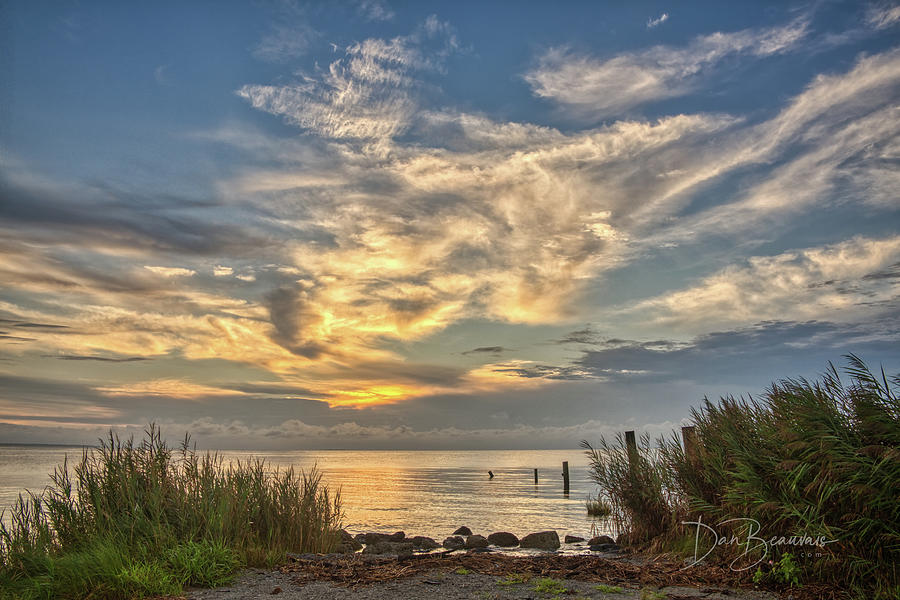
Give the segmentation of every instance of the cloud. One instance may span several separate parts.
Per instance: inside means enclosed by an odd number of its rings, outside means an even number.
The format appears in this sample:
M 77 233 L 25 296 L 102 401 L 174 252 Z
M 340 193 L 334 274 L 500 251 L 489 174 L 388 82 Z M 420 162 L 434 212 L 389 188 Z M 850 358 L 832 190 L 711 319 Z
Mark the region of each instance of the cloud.
M 54 358 L 59 360 L 74 361 L 91 361 L 117 363 L 123 363 L 147 361 L 152 359 L 148 357 L 126 357 L 120 358 L 101 356 L 73 355 L 63 355 L 61 356 L 45 355 L 47 357 Z
M 711 328 L 749 324 L 778 315 L 779 319 L 802 320 L 829 318 L 836 321 L 853 322 L 880 306 L 896 308 L 900 301 L 900 290 L 895 279 L 896 264 L 900 261 L 900 235 L 881 239 L 856 238 L 836 244 L 787 252 L 778 255 L 751 257 L 742 265 L 731 266 L 705 278 L 692 286 L 640 302 L 625 312 L 646 315 L 656 324 Z
M 213 266 L 213 272 L 214 276 L 219 277 L 223 277 L 227 276 L 232 275 L 233 271 L 232 267 L 225 266 L 219 265 Z
M 133 397 L 142 398 L 165 397 L 191 400 L 219 396 L 242 395 L 243 392 L 231 389 L 227 389 L 191 382 L 183 379 L 171 378 L 164 378 L 118 385 L 99 386 L 94 389 L 104 395 L 115 397 Z
M 478 347 L 461 353 L 462 355 L 483 354 L 487 354 L 498 355 L 504 352 L 510 351 L 510 349 L 502 346 L 487 346 L 485 347 Z
M 344 57 L 332 62 L 327 70 L 288 85 L 244 85 L 236 93 L 250 102 L 253 107 L 280 116 L 314 134 L 335 139 L 382 143 L 407 131 L 419 107 L 416 95 L 421 86 L 413 74 L 438 68 L 440 57 L 455 48 L 456 41 L 448 26 L 430 16 L 423 26 L 422 31 L 388 40 L 373 38 L 354 43 L 344 48 Z M 441 38 L 444 49 L 431 58 L 425 57 L 424 46 L 429 38 Z
M 319 37 L 319 33 L 310 25 L 306 10 L 301 4 L 291 1 L 286 1 L 270 4 L 272 23 L 267 31 L 256 45 L 251 50 L 252 55 L 259 60 L 276 63 L 285 63 L 305 55 L 313 41 Z
M 320 324 L 322 319 L 321 315 L 309 309 L 306 302 L 306 293 L 299 289 L 280 288 L 271 292 L 268 297 L 270 319 L 274 329 L 273 340 L 294 354 L 311 359 L 317 358 L 323 351 L 323 345 L 319 340 L 319 336 L 311 335 L 305 333 L 315 328 Z
M 750 29 L 729 33 L 716 33 L 697 37 L 684 48 L 657 46 L 647 50 L 625 53 L 606 59 L 577 54 L 565 48 L 551 48 L 539 60 L 537 66 L 523 77 L 530 84 L 535 95 L 560 103 L 579 116 L 597 118 L 626 112 L 641 104 L 661 99 L 685 95 L 695 88 L 699 78 L 729 56 L 766 57 L 791 51 L 808 34 L 808 22 L 803 18 L 786 25 L 764 29 Z
M 168 65 L 160 65 L 155 68 L 153 73 L 155 81 L 160 85 L 171 85 L 167 73 Z
M 662 13 L 659 17 L 655 19 L 651 18 L 648 19 L 646 26 L 649 30 L 656 27 L 667 21 L 669 17 L 668 13 Z
M 561 338 L 554 340 L 554 343 L 559 344 L 569 344 L 573 343 L 578 344 L 598 344 L 603 342 L 603 338 L 589 326 L 582 329 L 573 331 L 566 334 Z
M 157 423 L 172 444 L 177 444 L 187 431 L 201 447 L 279 449 L 318 448 L 323 446 L 342 449 L 446 449 L 463 447 L 471 449 L 500 449 L 571 448 L 574 442 L 581 439 L 598 440 L 602 436 L 611 437 L 625 429 L 635 428 L 633 424 L 594 420 L 568 426 L 545 426 L 515 425 L 508 427 L 461 429 L 452 427 L 415 429 L 405 426 L 372 426 L 350 421 L 328 426 L 312 425 L 298 419 L 291 419 L 275 426 L 260 426 L 241 420 L 220 420 L 204 418 L 188 422 L 167 420 Z M 22 423 L 0 422 L 0 435 L 14 443 L 37 439 L 60 443 L 93 443 L 109 434 L 105 427 L 73 426 L 64 422 L 29 425 Z M 681 425 L 676 420 L 646 423 L 642 429 L 654 437 L 669 434 Z M 124 438 L 143 436 L 144 424 L 114 427 L 115 433 Z
M 147 266 L 145 264 L 144 268 L 158 275 L 169 278 L 174 277 L 189 277 L 197 274 L 195 270 L 179 267 L 148 266 Z
M 357 3 L 357 13 L 367 20 L 372 21 L 387 21 L 392 20 L 395 16 L 394 12 L 387 3 L 382 0 L 359 0 Z
M 870 26 L 880 30 L 889 28 L 900 22 L 900 6 L 874 5 L 868 8 L 866 14 L 866 22 Z

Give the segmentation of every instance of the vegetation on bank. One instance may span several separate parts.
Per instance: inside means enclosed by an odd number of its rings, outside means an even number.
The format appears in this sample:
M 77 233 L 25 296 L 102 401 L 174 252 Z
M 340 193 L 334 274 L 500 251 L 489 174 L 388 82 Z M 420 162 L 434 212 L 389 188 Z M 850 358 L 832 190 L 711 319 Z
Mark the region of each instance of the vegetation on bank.
M 707 400 L 690 415 L 697 437 L 697 452 L 686 453 L 676 433 L 653 444 L 648 436 L 642 437 L 635 450 L 629 451 L 621 435 L 612 442 L 602 439 L 597 449 L 583 441 L 591 463 L 592 475 L 611 507 L 611 517 L 630 545 L 659 550 L 680 550 L 686 557 L 694 554 L 698 529 L 700 558 L 716 540 L 705 528 L 687 524 L 701 522 L 714 528 L 720 540 L 736 534 L 738 543 L 723 543 L 709 557 L 748 567 L 748 573 L 758 581 L 796 585 L 806 582 L 835 583 L 865 598 L 900 598 L 900 401 L 890 386 L 900 385 L 900 376 L 874 375 L 858 357 L 849 355 L 846 370 L 850 383 L 844 384 L 833 364 L 820 381 L 781 380 L 759 398 Z M 752 519 L 760 524 L 754 536 L 772 542 L 773 535 L 788 542 L 768 544 L 766 560 L 755 566 L 762 549 L 747 549 L 748 520 Z M 790 545 L 792 535 L 828 541 L 823 547 L 795 537 Z
M 187 436 L 179 449 L 168 448 L 158 428 L 151 425 L 139 445 L 111 434 L 97 449 L 86 450 L 71 471 L 65 462 L 52 476 L 53 483 L 41 494 L 22 495 L 8 516 L 8 525 L 0 524 L 0 599 L 114 599 L 179 594 L 184 585 L 210 587 L 228 582 L 242 565 L 271 565 L 284 560 L 287 552 L 328 552 L 338 544 L 341 515 L 339 494 L 328 491 L 316 469 L 299 473 L 291 469 L 271 472 L 262 460 L 226 464 L 220 456 L 191 449 Z

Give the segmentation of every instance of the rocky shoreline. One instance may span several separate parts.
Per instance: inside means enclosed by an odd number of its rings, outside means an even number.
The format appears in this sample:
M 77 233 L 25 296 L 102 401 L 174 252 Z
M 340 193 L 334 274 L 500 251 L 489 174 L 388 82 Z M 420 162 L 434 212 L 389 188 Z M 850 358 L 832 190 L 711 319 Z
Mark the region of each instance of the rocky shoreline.
M 407 537 L 403 530 L 391 534 L 371 532 L 353 535 L 345 530 L 341 530 L 341 540 L 336 553 L 341 554 L 351 554 L 359 552 L 366 555 L 394 555 L 400 557 L 407 557 L 415 554 L 441 552 L 447 553 L 462 550 L 501 551 L 517 548 L 551 551 L 557 551 L 563 543 L 573 548 L 578 548 L 586 552 L 609 553 L 618 553 L 622 550 L 611 537 L 603 535 L 594 537 L 589 540 L 576 536 L 566 535 L 561 543 L 556 531 L 545 531 L 530 533 L 521 538 L 511 532 L 501 531 L 490 533 L 487 537 L 473 533 L 469 527 L 461 526 L 439 544 L 434 538 L 423 536 Z
M 373 532 L 354 534 L 342 530 L 338 551 L 330 554 L 301 554 L 288 556 L 290 562 L 276 570 L 248 569 L 232 585 L 215 589 L 191 590 L 184 600 L 262 600 L 277 594 L 283 600 L 414 600 L 431 596 L 446 600 L 474 598 L 485 600 L 532 600 L 567 597 L 597 600 L 682 600 L 701 598 L 708 600 L 776 600 L 780 597 L 807 600 L 840 597 L 834 589 L 809 587 L 780 596 L 774 591 L 758 589 L 746 575 L 717 565 L 698 565 L 686 570 L 684 561 L 670 557 L 626 554 L 608 535 L 587 539 L 566 535 L 561 542 L 556 531 L 533 532 L 522 537 L 503 531 L 482 535 L 474 533 L 467 527 L 460 527 L 440 543 L 426 536 L 408 536 L 403 532 L 387 533 Z

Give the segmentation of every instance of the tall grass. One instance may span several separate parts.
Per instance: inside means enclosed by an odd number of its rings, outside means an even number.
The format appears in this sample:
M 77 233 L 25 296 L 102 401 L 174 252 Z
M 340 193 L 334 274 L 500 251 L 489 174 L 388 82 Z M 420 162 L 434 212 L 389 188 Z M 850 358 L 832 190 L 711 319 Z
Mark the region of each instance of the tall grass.
M 804 577 L 855 589 L 860 597 L 893 598 L 900 592 L 900 403 L 891 386 L 900 385 L 900 377 L 872 373 L 858 357 L 849 354 L 845 371 L 850 381 L 844 383 L 833 364 L 818 382 L 790 378 L 774 383 L 761 398 L 707 400 L 690 414 L 699 446 L 695 456 L 685 454 L 677 434 L 658 440 L 658 460 L 651 460 L 654 451 L 645 438 L 637 461 L 629 461 L 621 442 L 601 445 L 601 453 L 587 446 L 595 479 L 613 500 L 613 506 L 632 543 L 663 543 L 678 540 L 678 523 L 687 520 L 716 524 L 731 518 L 753 518 L 760 523 L 764 537 L 801 535 L 821 536 L 834 541 L 801 562 Z
M 676 524 L 678 499 L 674 498 L 666 481 L 669 475 L 663 464 L 656 460 L 656 451 L 651 445 L 651 438 L 647 434 L 640 438 L 634 451 L 628 450 L 624 437 L 620 432 L 611 443 L 601 437 L 599 447 L 595 448 L 587 441 L 580 442 L 586 451 L 592 478 L 600 487 L 601 495 L 608 499 L 609 518 L 616 530 L 621 532 L 624 542 L 634 545 L 661 541 L 675 529 Z
M 52 484 L 43 493 L 21 496 L 9 515 L 9 525 L 0 523 L 0 598 L 126 598 L 177 593 L 183 585 L 213 585 L 226 581 L 240 564 L 270 565 L 284 559 L 286 552 L 328 552 L 338 543 L 341 514 L 339 494 L 328 492 L 316 470 L 296 473 L 293 469 L 270 472 L 262 460 L 226 464 L 218 454 L 201 454 L 191 448 L 187 436 L 179 449 L 168 448 L 158 428 L 151 424 L 139 445 L 111 434 L 97 449 L 85 450 L 79 462 L 70 470 L 66 462 L 52 473 Z

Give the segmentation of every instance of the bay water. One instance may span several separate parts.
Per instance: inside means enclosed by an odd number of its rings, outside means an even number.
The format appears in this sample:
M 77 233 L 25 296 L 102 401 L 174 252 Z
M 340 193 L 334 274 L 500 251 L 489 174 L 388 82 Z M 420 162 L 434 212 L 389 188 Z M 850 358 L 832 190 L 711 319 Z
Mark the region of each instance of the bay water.
M 588 537 L 592 534 L 615 534 L 606 521 L 596 521 L 587 515 L 585 499 L 596 494 L 596 487 L 590 479 L 586 459 L 582 450 L 454 451 L 285 451 L 273 452 L 219 451 L 226 460 L 264 459 L 271 468 L 319 469 L 328 488 L 341 490 L 345 528 L 353 533 L 373 531 L 386 532 L 404 531 L 409 535 L 426 535 L 440 541 L 464 524 L 484 536 L 495 531 L 508 531 L 520 536 L 541 530 L 556 530 L 561 538 L 567 534 Z M 38 492 L 50 483 L 49 473 L 68 455 L 70 467 L 81 458 L 82 447 L 0 445 L 0 510 L 8 510 L 25 489 Z M 563 494 L 562 461 L 569 462 L 570 492 Z M 534 483 L 534 468 L 539 472 L 538 484 Z

